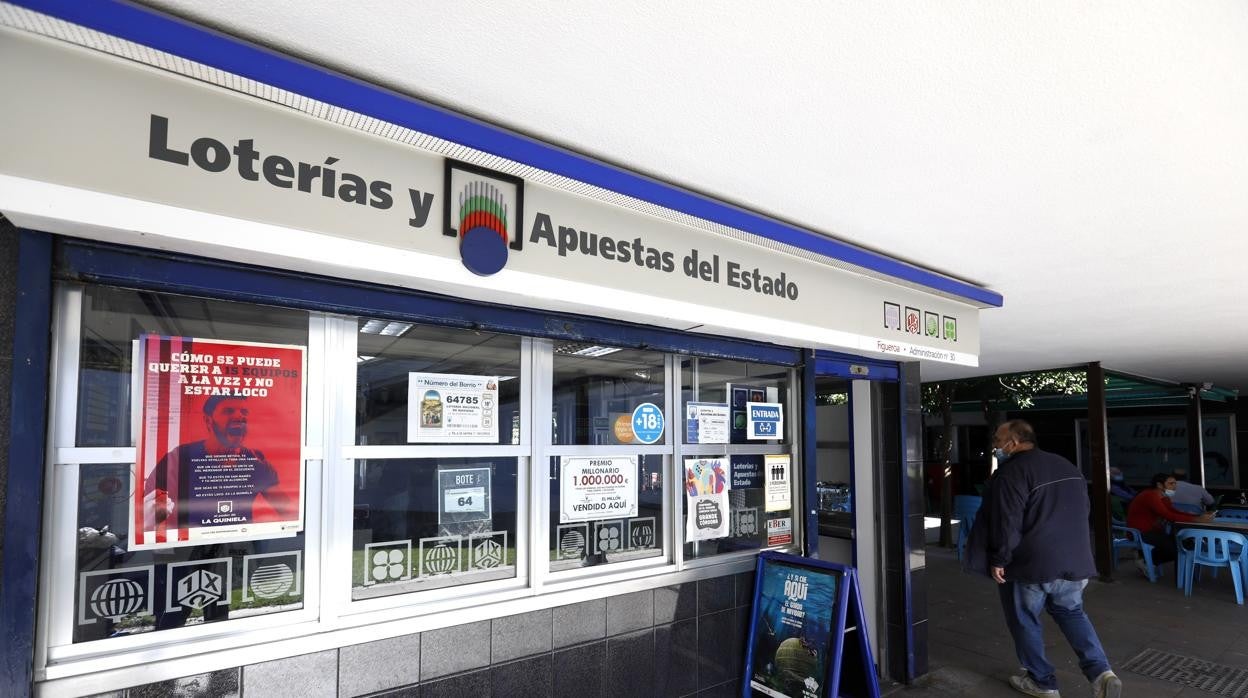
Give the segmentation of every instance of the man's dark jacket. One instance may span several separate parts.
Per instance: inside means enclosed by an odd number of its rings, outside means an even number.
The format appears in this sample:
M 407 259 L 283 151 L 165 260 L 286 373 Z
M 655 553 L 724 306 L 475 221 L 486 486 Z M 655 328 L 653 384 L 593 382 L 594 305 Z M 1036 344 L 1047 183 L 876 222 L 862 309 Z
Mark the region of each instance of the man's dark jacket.
M 1025 583 L 1042 583 L 1058 579 L 1081 580 L 1097 575 L 1091 548 L 1089 528 L 1089 502 L 1086 483 L 1081 473 L 1063 457 L 1034 448 L 1013 454 L 998 470 L 985 488 L 983 505 L 975 520 L 966 545 L 965 566 L 967 570 L 987 573 L 989 567 L 1004 567 L 1006 580 Z

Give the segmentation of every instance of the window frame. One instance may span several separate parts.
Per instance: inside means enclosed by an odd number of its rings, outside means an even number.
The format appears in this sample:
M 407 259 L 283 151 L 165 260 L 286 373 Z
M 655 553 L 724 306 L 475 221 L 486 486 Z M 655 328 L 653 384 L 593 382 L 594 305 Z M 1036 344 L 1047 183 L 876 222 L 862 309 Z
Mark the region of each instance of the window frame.
M 262 661 L 380 637 L 392 636 L 708 577 L 718 565 L 729 574 L 746 570 L 758 549 L 684 561 L 683 490 L 675 476 L 685 455 L 693 455 L 684 441 L 680 362 L 686 355 L 787 366 L 794 386 L 786 402 L 792 418 L 789 445 L 727 445 L 716 452 L 790 452 L 794 462 L 794 505 L 802 498 L 800 386 L 795 377 L 804 353 L 797 349 L 530 309 L 494 306 L 422 293 L 116 246 L 57 238 L 51 353 L 48 388 L 49 404 L 44 503 L 34 667 L 37 681 L 83 681 L 106 672 L 115 677 L 135 665 L 192 666 L 205 652 L 247 652 L 248 661 Z M 56 573 L 74 566 L 72 546 L 55 545 L 76 531 L 76 511 L 53 503 L 77 500 L 77 464 L 133 462 L 136 448 L 75 446 L 82 295 L 88 284 L 289 308 L 308 312 L 307 378 L 303 454 L 307 476 L 305 487 L 304 609 L 217 623 L 72 644 L 75 576 L 58 578 Z M 550 502 L 547 464 L 551 456 L 619 451 L 613 446 L 553 446 L 549 424 L 532 416 L 551 411 L 552 392 L 537 385 L 553 381 L 553 343 L 569 339 L 649 349 L 664 353 L 667 444 L 631 447 L 627 453 L 662 455 L 667 483 L 661 556 L 549 573 L 548 551 Z M 518 491 L 517 538 L 517 577 L 356 601 L 351 601 L 350 568 L 353 490 L 339 487 L 343 473 L 350 484 L 354 459 L 472 455 L 471 448 L 528 459 L 527 492 Z M 463 444 L 360 446 L 355 444 L 356 339 L 360 317 L 382 317 L 425 324 L 519 335 L 528 354 L 522 365 L 520 445 Z M 795 514 L 793 546 L 800 546 L 803 520 Z M 55 626 L 63 617 L 72 619 L 58 631 Z

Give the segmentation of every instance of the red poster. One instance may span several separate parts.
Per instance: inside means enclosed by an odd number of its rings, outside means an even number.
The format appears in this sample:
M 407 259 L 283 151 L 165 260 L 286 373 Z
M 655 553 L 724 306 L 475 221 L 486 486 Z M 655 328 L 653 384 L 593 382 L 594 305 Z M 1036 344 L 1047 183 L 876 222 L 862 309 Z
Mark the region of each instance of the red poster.
M 149 335 L 141 335 L 139 353 L 141 415 L 135 492 L 131 500 L 131 550 L 289 536 L 303 529 L 303 471 L 301 455 L 305 364 L 303 347 Z

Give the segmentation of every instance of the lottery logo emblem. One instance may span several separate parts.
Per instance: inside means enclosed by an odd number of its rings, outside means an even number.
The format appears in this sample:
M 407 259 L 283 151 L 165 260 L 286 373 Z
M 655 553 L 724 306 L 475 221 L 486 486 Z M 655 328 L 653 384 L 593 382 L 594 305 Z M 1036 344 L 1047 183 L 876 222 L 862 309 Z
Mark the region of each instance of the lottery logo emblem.
M 409 562 L 411 551 L 411 541 L 406 540 L 369 544 L 365 544 L 365 557 L 367 569 L 364 581 L 365 586 L 380 583 L 406 580 L 410 578 Z
M 495 569 L 506 565 L 507 535 L 506 531 L 470 535 L 468 544 L 471 558 L 469 564 L 469 569 Z
M 905 307 L 905 329 L 908 334 L 921 334 L 920 321 L 920 312 L 917 308 Z
M 564 526 L 559 526 L 557 555 L 560 560 L 579 559 L 585 557 L 587 546 L 587 526 L 583 524 Z
M 758 534 L 758 511 L 754 508 L 750 508 L 732 512 L 735 532 L 734 536 L 754 536 Z
M 457 552 L 445 544 L 440 544 L 433 547 L 427 554 L 424 560 L 426 572 L 433 575 L 447 574 L 453 570 L 456 564 Z
M 477 544 L 474 549 L 475 557 L 475 566 L 482 568 L 493 568 L 502 565 L 502 547 L 496 542 L 490 539 L 486 539 Z
M 126 616 L 139 610 L 145 606 L 146 598 L 146 592 L 142 585 L 131 579 L 120 578 L 108 581 L 96 588 L 92 593 L 90 599 L 90 609 L 98 616 L 115 622 Z
M 288 565 L 280 564 L 263 565 L 256 568 L 249 578 L 249 587 L 252 593 L 257 597 L 265 599 L 273 599 L 284 595 L 292 588 L 294 581 L 294 574 Z
M 632 548 L 649 548 L 653 547 L 655 540 L 655 525 L 653 516 L 631 520 L 629 523 L 629 543 Z
M 457 536 L 420 539 L 420 570 L 421 576 L 440 576 L 459 572 L 461 563 L 460 557 L 461 539 Z
M 624 521 L 620 520 L 598 522 L 596 526 L 595 539 L 596 552 L 601 554 L 606 553 L 617 552 L 623 548 Z
M 446 235 L 458 237 L 460 254 L 464 266 L 477 275 L 489 276 L 501 271 L 508 261 L 510 251 L 520 251 L 523 246 L 523 232 L 521 228 L 523 200 L 523 179 L 448 159 L 446 163 L 444 210 L 447 223 Z
M 224 581 L 222 577 L 205 569 L 198 569 L 181 578 L 176 585 L 176 595 L 175 599 L 180 605 L 198 609 L 202 609 L 209 605 L 220 602 L 224 597 Z

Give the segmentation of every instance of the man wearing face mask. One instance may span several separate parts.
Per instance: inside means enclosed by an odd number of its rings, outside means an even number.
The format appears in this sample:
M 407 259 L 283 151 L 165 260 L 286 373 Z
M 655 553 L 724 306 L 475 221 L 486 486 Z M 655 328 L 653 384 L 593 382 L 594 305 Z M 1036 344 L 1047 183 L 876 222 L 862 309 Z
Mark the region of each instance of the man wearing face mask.
M 1165 473 L 1158 473 L 1151 478 L 1152 488 L 1138 494 L 1133 500 L 1128 510 L 1127 519 L 1127 526 L 1139 530 L 1144 541 L 1154 547 L 1152 555 L 1154 563 L 1159 565 L 1173 560 L 1178 556 L 1174 537 L 1165 530 L 1167 522 L 1210 521 L 1214 515 L 1212 511 L 1201 515 L 1184 513 L 1173 506 L 1172 499 L 1176 491 L 1177 481 L 1173 475 Z
M 1055 668 L 1046 657 L 1041 611 L 1048 611 L 1079 658 L 1079 667 L 1092 685 L 1095 698 L 1120 698 L 1123 684 L 1111 668 L 1095 630 L 1081 603 L 1088 579 L 1097 573 L 1092 554 L 1088 522 L 1090 506 L 1084 476 L 1065 458 L 1036 448 L 1034 429 L 1024 420 L 1010 420 L 1001 425 L 994 434 L 993 445 L 999 467 L 986 493 L 981 517 L 986 517 L 984 532 L 988 571 L 997 583 L 1005 619 L 1024 673 L 1008 680 L 1013 689 L 1030 696 L 1059 698 Z

